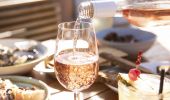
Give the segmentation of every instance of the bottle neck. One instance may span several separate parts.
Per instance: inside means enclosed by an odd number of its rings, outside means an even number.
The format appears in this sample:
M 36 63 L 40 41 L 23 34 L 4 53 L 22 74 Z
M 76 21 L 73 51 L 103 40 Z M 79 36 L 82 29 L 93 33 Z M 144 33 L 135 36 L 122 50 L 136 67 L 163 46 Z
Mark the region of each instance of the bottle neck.
M 82 2 L 79 6 L 78 8 L 80 9 L 78 9 L 79 13 L 78 17 L 86 19 L 89 18 L 93 18 L 94 16 L 94 8 L 92 3 L 90 2 Z
M 84 18 L 94 18 L 109 17 L 113 17 L 115 14 L 117 9 L 116 2 L 115 4 L 114 0 L 96 0 L 98 1 L 94 1 L 82 2 L 79 6 L 79 17 Z

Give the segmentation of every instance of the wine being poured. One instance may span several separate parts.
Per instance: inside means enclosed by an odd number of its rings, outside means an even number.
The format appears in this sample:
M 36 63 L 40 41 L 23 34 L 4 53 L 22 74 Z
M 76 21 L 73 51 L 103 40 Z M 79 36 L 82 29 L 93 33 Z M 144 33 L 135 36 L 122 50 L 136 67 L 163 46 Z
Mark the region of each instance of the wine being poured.
M 76 48 L 77 42 L 79 38 L 80 34 L 80 30 L 84 28 L 85 27 L 83 23 L 85 22 L 86 24 L 86 22 L 92 25 L 91 26 L 92 31 L 94 31 L 93 27 L 94 27 L 92 23 L 91 22 L 91 18 L 84 18 L 79 14 L 75 22 L 73 30 L 74 29 L 75 29 L 73 41 L 73 52 L 74 50 L 73 55 L 75 51 L 76 53 Z
M 76 51 L 76 47 L 79 34 L 78 32 L 80 31 L 75 30 L 74 34 L 73 43 L 73 55 Z M 80 29 L 81 27 L 81 18 L 79 16 L 76 20 L 74 27 L 74 29 Z

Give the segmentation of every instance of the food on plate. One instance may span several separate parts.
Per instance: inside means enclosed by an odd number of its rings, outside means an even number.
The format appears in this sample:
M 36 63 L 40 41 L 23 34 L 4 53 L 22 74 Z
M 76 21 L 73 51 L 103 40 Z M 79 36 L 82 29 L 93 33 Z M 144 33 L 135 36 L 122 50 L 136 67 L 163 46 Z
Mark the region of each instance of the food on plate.
M 0 78 L 0 100 L 44 100 L 45 98 L 45 91 L 36 87 L 27 87 L 29 86 L 25 87 L 26 86 L 22 87 L 18 86 L 8 79 L 4 79 Z
M 116 32 L 112 32 L 108 34 L 104 37 L 105 40 L 115 42 L 125 42 L 132 43 L 140 41 L 136 39 L 135 38 L 133 35 L 127 34 L 129 35 L 119 36 Z
M 46 69 L 47 68 L 52 68 L 53 70 L 54 66 L 54 55 L 52 55 L 48 56 L 44 61 Z
M 32 46 L 26 49 L 21 49 L 17 47 L 13 48 L 7 47 L 3 45 L 0 44 L 0 67 L 10 66 L 18 64 L 20 64 L 36 59 L 39 57 L 39 51 L 37 51 L 36 46 Z

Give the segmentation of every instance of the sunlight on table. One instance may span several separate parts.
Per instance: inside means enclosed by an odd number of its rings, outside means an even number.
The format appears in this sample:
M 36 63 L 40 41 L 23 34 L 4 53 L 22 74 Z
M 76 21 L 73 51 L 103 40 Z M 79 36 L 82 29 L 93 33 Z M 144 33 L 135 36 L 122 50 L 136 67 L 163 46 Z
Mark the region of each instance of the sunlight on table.
M 166 26 L 162 27 L 150 28 L 144 29 L 144 30 L 152 32 L 157 35 L 157 41 L 169 51 L 170 51 L 170 26 Z

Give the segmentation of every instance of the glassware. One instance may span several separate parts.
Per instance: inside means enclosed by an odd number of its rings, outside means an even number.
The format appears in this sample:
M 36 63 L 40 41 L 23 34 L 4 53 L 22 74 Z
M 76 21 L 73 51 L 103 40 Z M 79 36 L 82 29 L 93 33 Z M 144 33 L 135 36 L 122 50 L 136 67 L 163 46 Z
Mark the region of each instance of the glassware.
M 123 9 L 122 11 L 125 18 L 132 24 L 139 27 L 150 27 L 161 26 L 165 26 L 170 25 L 170 1 L 168 0 L 130 0 L 132 1 L 128 3 L 130 4 L 121 8 Z
M 160 76 L 156 75 L 148 74 L 141 74 L 139 79 L 133 83 L 133 88 L 132 86 L 128 86 L 123 83 L 120 81 L 118 81 L 118 86 L 119 100 L 170 100 L 170 80 L 166 78 L 165 78 L 164 82 L 164 86 L 163 93 L 161 94 L 158 93 L 159 91 Z M 127 77 L 129 76 L 127 75 L 126 75 Z
M 58 25 L 58 32 L 56 40 L 57 45 L 56 46 L 56 50 L 54 58 L 55 64 L 55 74 L 60 84 L 67 89 L 73 91 L 74 93 L 75 100 L 79 100 L 79 92 L 90 87 L 94 82 L 97 77 L 98 73 L 98 58 L 99 60 L 98 54 L 98 50 L 97 46 L 96 37 L 93 27 L 91 23 L 85 22 L 77 23 L 80 25 L 76 25 L 78 24 L 74 22 L 66 22 Z

